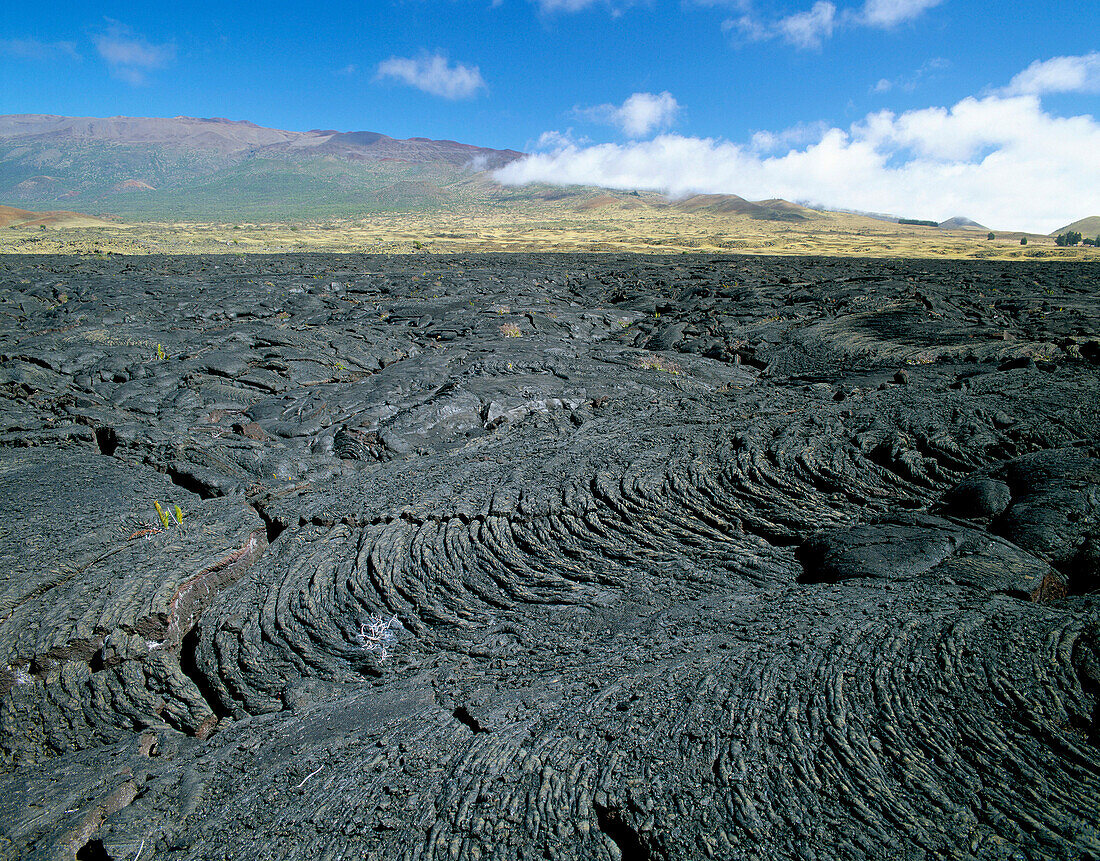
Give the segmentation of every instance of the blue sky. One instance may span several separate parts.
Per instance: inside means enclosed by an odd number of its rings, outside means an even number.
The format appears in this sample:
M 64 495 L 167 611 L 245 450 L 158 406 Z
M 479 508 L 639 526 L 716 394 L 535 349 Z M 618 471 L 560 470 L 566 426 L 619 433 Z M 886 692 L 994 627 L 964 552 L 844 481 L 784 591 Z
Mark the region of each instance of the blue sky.
M 87 116 L 221 116 L 286 129 L 373 130 L 397 137 L 426 136 L 539 153 L 503 177 L 511 181 L 579 181 L 673 191 L 724 191 L 756 198 L 780 196 L 833 206 L 939 218 L 962 214 L 1002 226 L 1038 229 L 1099 212 L 1100 19 L 1095 0 L 1013 6 L 976 0 L 681 0 L 439 0 L 333 1 L 320 6 L 274 2 L 70 3 L 6 3 L 0 11 L 0 113 L 44 113 Z

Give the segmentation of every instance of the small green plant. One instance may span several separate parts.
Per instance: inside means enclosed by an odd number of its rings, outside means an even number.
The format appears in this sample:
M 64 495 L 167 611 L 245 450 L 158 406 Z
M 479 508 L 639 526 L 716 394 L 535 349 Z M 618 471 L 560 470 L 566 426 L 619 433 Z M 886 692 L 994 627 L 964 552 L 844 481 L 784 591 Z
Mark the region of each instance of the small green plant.
M 506 337 L 521 337 L 522 333 L 518 325 L 513 322 L 508 322 L 503 324 L 499 327 L 502 334 Z
M 413 246 L 416 250 L 420 250 L 423 248 L 423 244 L 419 241 L 418 240 L 414 240 L 413 242 Z
M 182 529 L 183 511 L 179 505 L 174 505 L 171 514 L 158 500 L 154 500 L 154 507 L 162 525 L 165 530 L 174 525 L 178 529 Z
M 162 345 L 158 343 L 157 348 L 156 354 L 158 360 L 164 360 L 168 358 L 167 354 Z

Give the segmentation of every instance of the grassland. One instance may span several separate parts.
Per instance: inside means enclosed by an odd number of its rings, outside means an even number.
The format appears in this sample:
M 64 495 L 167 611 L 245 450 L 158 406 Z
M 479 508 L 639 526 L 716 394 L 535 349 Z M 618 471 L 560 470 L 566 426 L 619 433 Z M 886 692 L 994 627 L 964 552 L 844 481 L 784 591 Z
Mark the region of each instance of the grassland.
M 0 231 L 0 253 L 148 254 L 157 253 L 279 253 L 310 251 L 346 251 L 390 253 L 459 253 L 479 251 L 602 252 L 624 251 L 658 253 L 696 252 L 922 258 L 999 259 L 1100 259 L 1100 249 L 1055 247 L 1053 238 L 1028 233 L 1026 246 L 1019 243 L 1024 234 L 995 232 L 996 239 L 988 240 L 986 231 L 941 229 L 897 224 L 849 214 L 822 212 L 803 222 L 777 222 L 736 215 L 681 211 L 671 207 L 611 205 L 596 209 L 577 207 L 575 200 L 553 201 L 513 201 L 501 206 L 450 206 L 446 210 L 378 213 L 358 218 L 224 222 L 186 221 L 120 221 L 107 226 L 14 226 Z

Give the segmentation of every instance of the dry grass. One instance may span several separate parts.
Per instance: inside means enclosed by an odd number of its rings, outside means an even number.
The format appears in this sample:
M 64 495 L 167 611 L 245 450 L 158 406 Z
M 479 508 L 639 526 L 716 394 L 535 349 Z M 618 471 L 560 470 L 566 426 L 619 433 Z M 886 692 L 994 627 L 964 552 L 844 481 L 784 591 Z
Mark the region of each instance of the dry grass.
M 105 226 L 0 229 L 0 253 L 146 254 L 151 253 L 277 253 L 311 251 L 397 253 L 455 253 L 507 251 L 680 253 L 695 252 L 919 258 L 1020 259 L 1100 259 L 1100 250 L 1089 248 L 1056 248 L 1051 238 L 1028 234 L 1028 245 L 1019 245 L 1020 233 L 997 233 L 997 239 L 987 240 L 986 231 L 948 230 L 894 224 L 842 213 L 822 213 L 810 221 L 794 223 L 755 220 L 747 216 L 679 211 L 673 208 L 613 207 L 584 211 L 562 204 L 544 202 L 497 208 L 481 207 L 427 214 L 395 213 L 354 220 L 293 223 L 133 223 Z
M 681 375 L 683 371 L 680 365 L 671 360 L 658 355 L 640 356 L 635 365 L 641 368 L 645 369 L 661 371 L 675 375 Z

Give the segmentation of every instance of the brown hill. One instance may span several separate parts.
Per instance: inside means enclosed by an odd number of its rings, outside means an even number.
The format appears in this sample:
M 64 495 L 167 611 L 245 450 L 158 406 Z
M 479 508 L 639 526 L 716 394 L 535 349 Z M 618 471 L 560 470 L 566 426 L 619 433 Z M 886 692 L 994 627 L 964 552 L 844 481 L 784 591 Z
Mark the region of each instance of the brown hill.
M 0 205 L 0 227 L 63 226 L 86 226 L 107 225 L 109 222 L 81 213 L 65 211 L 57 211 L 37 212 Z
M 673 208 L 687 212 L 703 212 L 715 214 L 744 215 L 763 220 L 798 221 L 806 220 L 814 216 L 813 211 L 781 199 L 772 199 L 756 202 L 749 201 L 739 196 L 731 194 L 697 194 L 672 203 Z
M 155 190 L 154 187 L 141 180 L 130 179 L 120 182 L 114 186 L 114 191 L 119 192 L 126 192 L 148 190 Z

